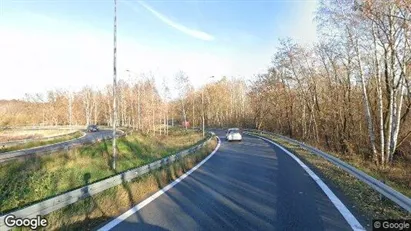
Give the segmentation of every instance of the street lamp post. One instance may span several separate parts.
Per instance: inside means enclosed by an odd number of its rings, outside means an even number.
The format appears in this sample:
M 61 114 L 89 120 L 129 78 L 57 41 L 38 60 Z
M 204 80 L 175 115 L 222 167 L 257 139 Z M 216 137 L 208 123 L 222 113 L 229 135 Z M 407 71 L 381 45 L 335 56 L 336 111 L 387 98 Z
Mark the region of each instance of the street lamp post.
M 204 108 L 204 87 L 202 90 L 202 134 L 204 138 L 205 136 L 205 123 Z
M 69 120 L 70 130 L 73 130 L 72 117 L 72 113 L 73 99 L 73 95 L 70 89 L 69 94 Z
M 141 89 L 140 88 L 140 83 L 136 82 L 138 83 L 137 88 L 137 117 L 138 115 L 137 122 L 138 130 L 142 129 L 141 128 L 141 110 L 140 93 Z M 136 75 L 137 75 L 137 74 L 128 69 L 125 71 L 129 73 L 129 74 L 132 73 Z M 139 76 L 135 77 L 138 78 L 138 77 Z M 138 79 L 137 80 L 138 82 Z
M 202 134 L 204 138 L 205 136 L 205 120 L 204 105 L 204 88 L 203 86 L 202 93 Z M 214 78 L 214 76 L 210 76 L 208 79 Z
M 117 43 L 116 39 L 117 33 L 117 0 L 114 0 L 114 35 L 113 64 L 113 120 L 112 124 L 113 128 L 113 142 L 112 144 L 113 148 L 113 152 L 112 169 L 116 170 L 116 160 L 117 156 L 116 143 L 116 132 L 117 112 L 117 106 L 116 93 L 117 79 L 116 81 L 117 75 L 117 71 L 116 66 L 117 62 L 116 58 L 117 52 Z

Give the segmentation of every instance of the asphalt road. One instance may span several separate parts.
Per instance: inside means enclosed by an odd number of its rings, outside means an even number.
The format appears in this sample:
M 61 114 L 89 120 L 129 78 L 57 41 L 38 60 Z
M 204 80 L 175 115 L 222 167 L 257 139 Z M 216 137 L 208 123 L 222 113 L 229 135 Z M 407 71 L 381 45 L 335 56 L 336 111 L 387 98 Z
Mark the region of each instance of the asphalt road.
M 352 230 L 349 225 L 324 193 L 307 173 L 290 157 L 280 149 L 260 139 L 245 135 L 242 142 L 230 143 L 224 140 L 222 131 L 215 132 L 222 138 L 222 145 L 215 155 L 190 175 L 172 188 L 113 228 L 113 230 L 299 230 Z
M 49 153 L 54 152 L 59 150 L 63 150 L 66 148 L 70 148 L 81 145 L 87 143 L 92 143 L 98 140 L 103 139 L 110 139 L 112 136 L 112 130 L 101 130 L 98 132 L 88 133 L 87 132 L 85 136 L 75 140 L 58 143 L 49 145 L 32 148 L 28 149 L 9 152 L 4 153 L 0 153 L 0 162 L 3 162 L 18 158 L 24 158 L 28 156 L 33 155 Z

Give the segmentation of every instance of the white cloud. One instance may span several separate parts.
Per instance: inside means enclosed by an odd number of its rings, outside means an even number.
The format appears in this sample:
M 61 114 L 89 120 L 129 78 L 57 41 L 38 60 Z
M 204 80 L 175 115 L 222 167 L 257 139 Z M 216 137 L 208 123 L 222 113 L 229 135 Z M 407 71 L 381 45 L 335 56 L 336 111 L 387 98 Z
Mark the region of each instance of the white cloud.
M 78 24 L 46 16 L 34 14 L 30 15 L 18 13 L 10 22 L 18 18 L 24 22 L 19 24 L 7 23 L 0 23 L 0 36 L 2 41 L 0 45 L 0 62 L 2 67 L 0 71 L 0 98 L 21 98 L 26 93 L 44 92 L 48 90 L 57 88 L 70 89 L 78 89 L 86 85 L 101 87 L 112 83 L 113 69 L 113 39 L 111 31 L 106 32 L 87 27 L 86 24 Z M 159 86 L 165 78 L 171 86 L 174 81 L 174 74 L 180 70 L 186 72 L 194 86 L 198 87 L 205 83 L 208 76 L 241 76 L 248 77 L 259 72 L 264 72 L 271 53 L 259 51 L 252 52 L 241 49 L 227 49 L 231 51 L 218 50 L 218 54 L 213 52 L 215 44 L 208 43 L 210 47 L 206 52 L 195 50 L 173 50 L 142 44 L 131 38 L 118 36 L 118 77 L 128 79 L 125 70 L 129 69 L 137 73 L 153 71 L 156 76 L 156 80 Z
M 207 41 L 211 41 L 215 39 L 214 36 L 211 35 L 202 31 L 192 29 L 185 26 L 177 23 L 169 19 L 169 18 L 155 10 L 142 1 L 138 1 L 139 4 L 149 11 L 156 17 L 166 24 L 178 30 L 179 31 L 184 33 L 192 37 L 203 40 Z M 131 8 L 135 11 L 134 7 L 132 7 L 131 3 L 125 1 L 126 4 L 131 6 Z
M 318 0 L 302 2 L 296 12 L 296 17 L 293 17 L 293 20 L 287 25 L 293 25 L 289 29 L 290 36 L 300 43 L 306 45 L 310 45 L 318 40 L 316 30 L 317 25 L 314 21 L 315 12 L 317 8 L 318 4 Z
M 101 87 L 112 83 L 113 67 L 113 42 L 111 34 L 85 30 L 71 31 L 56 33 L 38 28 L 33 29 L 2 27 L 0 34 L 2 41 L 0 45 L 0 62 L 2 66 L 0 73 L 2 82 L 0 86 L 0 98 L 21 98 L 26 93 L 44 92 L 51 89 L 60 88 L 78 89 L 86 85 Z M 125 70 L 130 69 L 137 73 L 153 71 L 156 75 L 156 83 L 161 84 L 164 77 L 172 85 L 174 75 L 177 71 L 181 70 L 187 73 L 195 87 L 199 87 L 204 81 L 204 76 L 217 75 L 231 75 L 235 69 L 230 58 L 190 51 L 181 51 L 161 50 L 143 45 L 129 38 L 118 37 L 118 78 L 127 78 Z

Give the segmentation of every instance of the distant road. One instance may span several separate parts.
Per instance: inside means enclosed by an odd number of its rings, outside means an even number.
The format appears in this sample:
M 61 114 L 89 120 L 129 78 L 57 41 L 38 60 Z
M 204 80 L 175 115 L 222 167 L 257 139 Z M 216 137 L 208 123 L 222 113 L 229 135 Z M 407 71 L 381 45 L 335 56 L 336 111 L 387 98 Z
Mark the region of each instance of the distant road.
M 82 137 L 78 139 L 44 146 L 38 147 L 22 150 L 3 153 L 0 153 L 0 162 L 8 161 L 13 159 L 20 158 L 24 158 L 31 155 L 35 155 L 49 153 L 70 148 L 81 145 L 87 143 L 92 143 L 102 139 L 112 139 L 112 130 L 100 130 L 99 132 L 87 133 Z
M 208 161 L 186 178 L 153 201 L 138 210 L 127 217 L 118 218 L 103 226 L 101 230 L 109 230 L 112 225 L 117 224 L 111 230 L 299 230 L 349 230 L 353 229 L 327 196 L 316 183 L 298 163 L 281 149 L 258 138 L 244 135 L 242 143 L 230 143 L 224 140 L 224 132 L 216 131 L 222 140 L 221 148 Z

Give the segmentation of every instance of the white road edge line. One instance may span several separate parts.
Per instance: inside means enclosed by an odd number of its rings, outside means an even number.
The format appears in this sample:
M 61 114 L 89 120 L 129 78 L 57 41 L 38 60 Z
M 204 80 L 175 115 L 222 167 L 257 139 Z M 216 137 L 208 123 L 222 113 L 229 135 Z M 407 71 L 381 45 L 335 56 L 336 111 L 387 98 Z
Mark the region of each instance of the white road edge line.
M 331 190 L 314 172 L 297 157 L 293 154 L 278 144 L 266 138 L 249 134 L 249 135 L 257 137 L 266 141 L 276 146 L 282 150 L 294 159 L 311 177 L 318 185 L 323 191 L 331 201 L 344 218 L 346 220 L 353 230 L 358 231 L 364 231 L 365 229 L 359 222 L 355 217 L 341 201 Z
M 22 152 L 29 151 L 41 148 L 46 148 L 55 145 L 59 145 L 65 143 L 71 142 L 76 140 L 84 138 L 87 134 L 86 132 L 81 132 L 84 134 L 80 137 L 69 140 L 63 141 L 56 143 L 48 144 L 46 145 L 33 147 L 25 149 L 21 149 L 13 151 L 6 152 L 2 153 L 2 155 L 11 154 L 18 152 Z M 15 157 L 17 157 L 22 156 L 20 155 L 19 155 Z M 27 155 L 28 154 L 23 154 L 23 155 Z M 12 156 L 11 158 L 13 158 Z
M 193 172 L 196 170 L 213 156 L 218 150 L 220 146 L 221 142 L 220 138 L 216 135 L 218 142 L 216 148 L 203 160 L 194 167 L 174 181 L 163 188 L 148 198 L 138 204 L 121 215 L 108 223 L 99 229 L 97 230 L 100 231 L 106 231 L 110 230 L 120 223 L 127 219 L 127 218 L 141 209 L 150 203 L 170 189 L 172 188 Z

